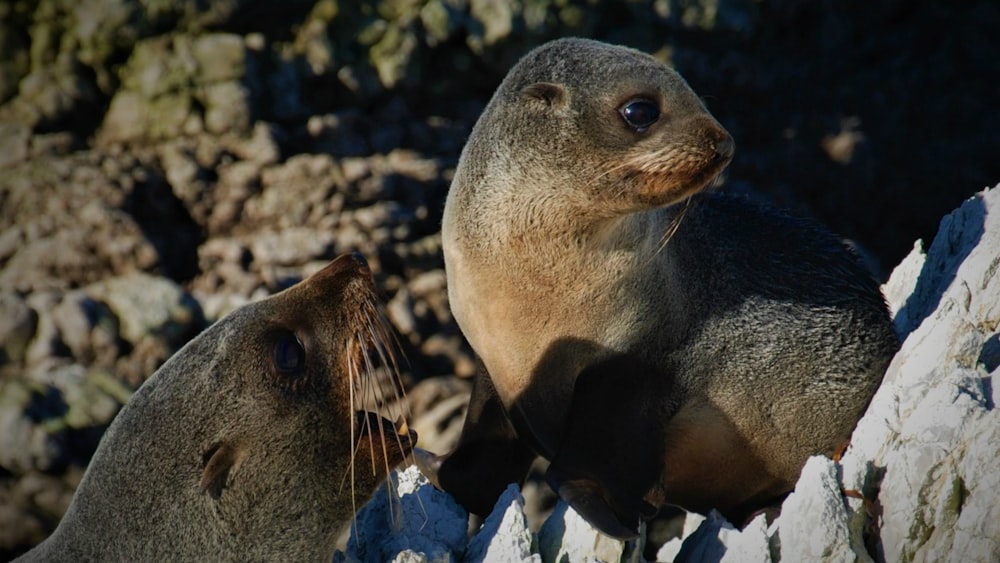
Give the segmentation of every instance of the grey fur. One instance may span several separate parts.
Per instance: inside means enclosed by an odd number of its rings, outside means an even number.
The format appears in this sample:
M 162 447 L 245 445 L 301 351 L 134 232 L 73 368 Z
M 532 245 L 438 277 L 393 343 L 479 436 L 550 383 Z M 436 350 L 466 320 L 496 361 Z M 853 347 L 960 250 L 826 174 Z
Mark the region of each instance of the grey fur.
M 378 428 L 375 432 L 375 461 L 367 438 L 361 440 L 353 480 L 350 471 L 354 411 L 349 398 L 348 339 L 362 329 L 363 311 L 374 299 L 370 274 L 364 263 L 344 256 L 314 276 L 276 296 L 244 306 L 213 325 L 175 354 L 136 392 L 107 430 L 59 527 L 46 541 L 24 556 L 23 561 L 331 561 L 336 533 L 385 476 L 386 467 L 403 459 L 393 432 L 387 442 L 390 460 L 383 459 Z M 305 371 L 292 377 L 277 372 L 273 363 L 275 341 L 292 330 L 305 346 Z
M 700 512 L 716 507 L 736 522 L 788 493 L 808 455 L 834 452 L 851 434 L 898 345 L 879 288 L 852 252 L 825 229 L 749 202 L 722 195 L 699 195 L 732 157 L 732 141 L 678 74 L 652 57 L 633 50 L 582 39 L 562 39 L 537 48 L 513 68 L 480 118 L 464 151 L 444 210 L 443 237 L 451 305 L 461 328 L 483 361 L 460 446 L 447 457 L 418 457 L 437 483 L 479 513 L 507 480 L 520 480 L 535 453 L 551 460 L 550 480 L 585 517 L 611 535 L 626 537 L 661 503 L 675 503 Z M 657 101 L 663 116 L 644 133 L 628 129 L 617 109 L 636 96 Z

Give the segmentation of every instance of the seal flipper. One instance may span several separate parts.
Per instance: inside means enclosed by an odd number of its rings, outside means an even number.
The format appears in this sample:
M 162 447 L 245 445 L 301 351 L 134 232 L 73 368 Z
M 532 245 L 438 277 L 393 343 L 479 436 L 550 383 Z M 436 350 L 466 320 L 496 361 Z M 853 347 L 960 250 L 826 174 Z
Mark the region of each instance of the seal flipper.
M 443 456 L 435 456 L 427 452 L 416 454 L 417 464 L 432 483 L 450 494 L 470 512 L 483 516 L 489 515 L 496 501 L 510 483 L 522 483 L 537 455 L 521 441 L 502 406 L 485 367 L 480 364 L 480 372 L 474 381 L 469 406 L 459 443 L 453 451 Z
M 202 477 L 199 483 L 199 492 L 204 495 L 207 491 L 213 499 L 217 500 L 221 497 L 222 491 L 225 487 L 230 471 L 238 465 L 242 457 L 237 449 L 228 444 L 219 442 L 215 444 L 204 453 L 202 457 L 204 468 Z
M 555 468 L 550 466 L 545 478 L 551 487 L 557 492 L 562 500 L 568 504 L 582 517 L 595 528 L 605 535 L 624 541 L 632 540 L 639 536 L 639 525 L 641 520 L 647 520 L 655 516 L 657 508 L 641 500 L 626 508 L 610 503 L 608 499 L 613 498 L 608 490 L 596 480 L 588 478 L 566 478 Z

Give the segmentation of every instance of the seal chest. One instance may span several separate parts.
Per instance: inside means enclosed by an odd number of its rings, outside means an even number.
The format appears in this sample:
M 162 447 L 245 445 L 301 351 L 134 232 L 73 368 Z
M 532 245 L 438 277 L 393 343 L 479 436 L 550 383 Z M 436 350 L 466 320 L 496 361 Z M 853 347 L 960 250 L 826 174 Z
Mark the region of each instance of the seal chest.
M 182 348 L 137 390 L 104 435 L 68 510 L 53 535 L 22 558 L 27 561 L 125 560 L 260 560 L 329 561 L 334 553 L 335 534 L 391 469 L 410 453 L 416 435 L 360 408 L 362 395 L 373 390 L 364 377 L 364 354 L 381 346 L 373 284 L 366 263 L 358 256 L 343 256 L 301 283 L 268 299 L 246 305 L 220 320 Z
M 431 478 L 474 512 L 485 513 L 508 482 L 522 480 L 535 454 L 550 460 L 549 481 L 586 519 L 610 535 L 631 537 L 641 520 L 665 502 L 704 512 L 714 507 L 736 522 L 787 494 L 809 454 L 830 453 L 847 439 L 879 382 L 897 345 L 878 287 L 851 252 L 826 230 L 747 201 L 703 193 L 732 158 L 734 142 L 678 74 L 652 57 L 628 48 L 579 39 L 562 39 L 533 50 L 510 71 L 472 131 L 447 198 L 442 228 L 450 300 L 456 320 L 482 361 L 460 444 L 445 457 L 422 453 L 418 459 Z

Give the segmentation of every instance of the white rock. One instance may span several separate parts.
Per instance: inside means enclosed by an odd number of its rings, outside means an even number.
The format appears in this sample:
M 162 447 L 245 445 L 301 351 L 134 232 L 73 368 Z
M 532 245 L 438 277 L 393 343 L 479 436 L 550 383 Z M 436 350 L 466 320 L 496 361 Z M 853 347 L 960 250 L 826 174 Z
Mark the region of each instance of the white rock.
M 641 552 L 641 548 L 637 541 L 624 542 L 602 534 L 594 528 L 566 503 L 560 500 L 552 513 L 539 530 L 539 551 L 544 561 L 566 561 L 570 563 L 583 562 L 618 562 L 630 553 Z
M 782 512 L 776 521 L 780 542 L 782 560 L 802 561 L 853 562 L 857 558 L 851 548 L 847 523 L 848 516 L 840 488 L 836 466 L 832 460 L 822 456 L 815 456 L 807 460 L 795 488 L 782 505 Z
M 681 548 L 672 561 L 676 563 L 694 563 L 712 561 L 720 561 L 727 551 L 727 547 L 740 532 L 717 512 L 713 510 L 701 522 L 697 529 L 684 539 Z M 686 519 L 685 529 L 688 523 Z
M 878 473 L 885 471 L 878 497 L 883 512 L 880 533 L 885 560 L 1000 561 L 1000 448 L 1000 419 L 992 396 L 1000 381 L 978 361 L 1000 322 L 1000 278 L 996 275 L 1000 260 L 1000 188 L 978 194 L 942 220 L 939 232 L 929 249 L 911 296 L 900 310 L 896 328 L 907 338 L 888 371 L 886 379 L 854 435 L 853 444 L 843 459 L 845 482 L 850 488 L 877 481 Z M 913 271 L 894 272 L 886 292 L 892 294 L 894 285 L 910 286 Z
M 740 532 L 734 531 L 730 533 L 726 543 L 726 550 L 721 559 L 722 563 L 772 563 L 768 529 L 765 515 L 761 514 L 755 518 Z
M 491 513 L 484 522 L 480 529 L 471 540 L 466 551 L 464 560 L 473 563 L 484 563 L 506 561 L 530 561 L 541 562 L 540 555 L 532 553 L 533 536 L 524 513 L 524 499 L 516 485 L 511 484 L 500 497 Z
M 468 520 L 467 512 L 453 500 L 451 496 L 434 488 L 414 465 L 402 471 L 394 474 L 384 486 L 380 487 L 372 499 L 358 514 L 353 525 L 345 556 L 347 561 L 374 562 L 381 563 L 399 557 L 398 561 L 459 561 L 465 549 Z
M 670 562 L 674 561 L 682 548 L 685 540 L 693 534 L 701 525 L 705 521 L 706 517 L 696 513 L 690 512 L 685 515 L 682 532 L 680 538 L 673 538 L 664 543 L 657 552 L 656 561 Z

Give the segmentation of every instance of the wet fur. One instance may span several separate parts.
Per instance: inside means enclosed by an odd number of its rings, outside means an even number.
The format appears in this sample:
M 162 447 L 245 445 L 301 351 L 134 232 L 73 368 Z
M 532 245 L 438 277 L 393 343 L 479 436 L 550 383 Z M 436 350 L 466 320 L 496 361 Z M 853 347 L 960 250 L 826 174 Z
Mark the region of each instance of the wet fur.
M 363 262 L 346 255 L 305 281 L 271 298 L 244 306 L 208 328 L 165 363 L 130 399 L 104 436 L 64 518 L 53 535 L 24 557 L 25 561 L 138 560 L 256 560 L 331 561 L 337 532 L 397 462 L 409 452 L 415 437 L 369 415 L 358 415 L 358 394 L 376 393 L 365 379 L 367 353 L 383 355 L 384 329 L 379 328 L 370 273 Z M 274 341 L 287 331 L 295 332 L 305 348 L 305 369 L 291 377 L 275 369 L 273 362 Z

